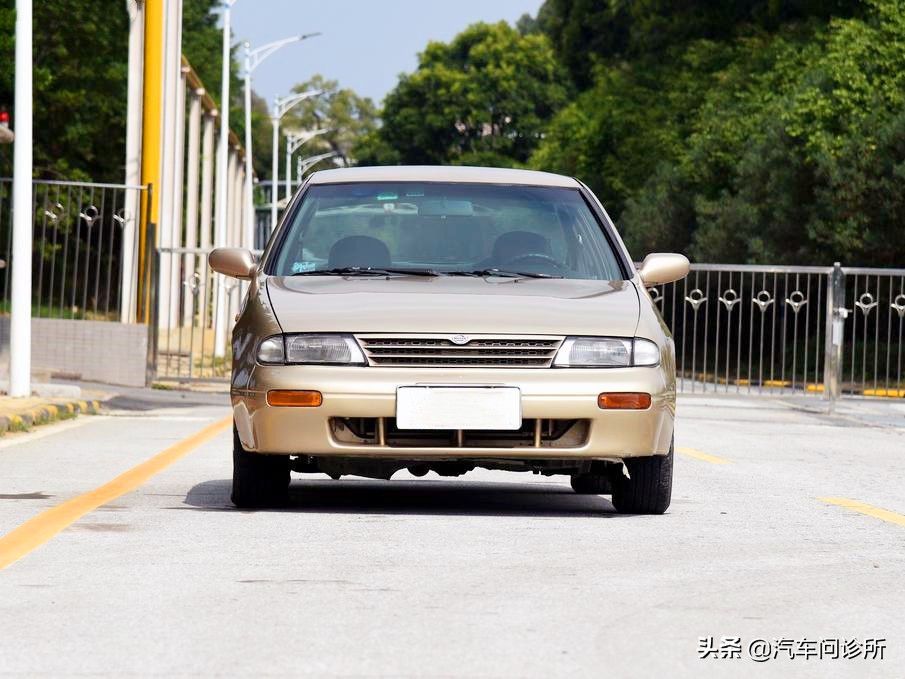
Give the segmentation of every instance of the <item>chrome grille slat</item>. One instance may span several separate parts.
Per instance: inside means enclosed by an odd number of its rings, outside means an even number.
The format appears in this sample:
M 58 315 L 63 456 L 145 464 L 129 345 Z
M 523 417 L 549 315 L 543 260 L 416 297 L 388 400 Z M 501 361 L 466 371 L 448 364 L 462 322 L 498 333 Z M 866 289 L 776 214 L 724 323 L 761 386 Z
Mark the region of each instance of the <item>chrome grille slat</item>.
M 455 343 L 447 336 L 382 336 L 361 335 L 356 336 L 363 349 L 370 365 L 375 366 L 406 367 L 518 367 L 541 368 L 550 366 L 564 338 L 560 337 L 522 337 L 476 336 L 463 344 Z

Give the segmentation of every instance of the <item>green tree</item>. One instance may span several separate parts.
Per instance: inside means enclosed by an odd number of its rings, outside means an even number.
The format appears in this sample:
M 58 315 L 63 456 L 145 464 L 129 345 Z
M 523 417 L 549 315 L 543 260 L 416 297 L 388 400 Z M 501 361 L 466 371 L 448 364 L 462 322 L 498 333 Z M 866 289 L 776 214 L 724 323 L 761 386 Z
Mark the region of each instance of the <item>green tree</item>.
M 128 32 L 128 20 L 124 6 L 117 5 L 117 11 L 109 12 L 109 3 L 102 0 L 85 0 L 75 3 L 58 0 L 47 0 L 34 5 L 34 77 L 34 163 L 36 176 L 52 178 L 90 178 L 98 180 L 121 180 L 124 151 Z M 0 17 L 0 103 L 7 104 L 12 115 L 14 68 L 14 11 L 11 0 L 3 0 Z M 5 176 L 11 171 L 12 147 L 6 147 L 0 154 L 0 169 Z
M 377 110 L 371 99 L 357 95 L 352 89 L 340 88 L 338 81 L 327 79 L 318 74 L 309 80 L 294 87 L 293 92 L 299 93 L 316 89 L 323 93 L 319 96 L 307 99 L 298 104 L 284 118 L 282 124 L 284 130 L 308 130 L 329 129 L 329 132 L 310 141 L 304 147 L 304 155 L 314 155 L 332 150 L 338 154 L 337 158 L 345 165 L 353 164 L 356 159 L 356 144 L 358 140 L 374 132 L 377 128 Z M 318 165 L 321 169 L 327 165 Z
M 419 57 L 419 67 L 414 73 L 402 76 L 396 88 L 386 96 L 379 139 L 365 138 L 363 160 L 374 162 L 394 156 L 402 163 L 508 165 L 522 165 L 540 141 L 546 124 L 568 96 L 564 73 L 559 67 L 546 38 L 541 34 L 523 35 L 505 23 L 491 24 L 478 23 L 469 27 L 448 44 L 431 42 Z

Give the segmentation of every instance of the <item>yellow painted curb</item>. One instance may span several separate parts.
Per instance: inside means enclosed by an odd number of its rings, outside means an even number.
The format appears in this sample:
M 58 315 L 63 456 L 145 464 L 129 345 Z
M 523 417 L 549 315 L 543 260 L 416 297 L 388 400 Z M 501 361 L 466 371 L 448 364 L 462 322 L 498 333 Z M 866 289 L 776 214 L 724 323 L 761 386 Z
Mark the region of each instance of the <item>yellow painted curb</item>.
M 61 403 L 48 403 L 12 414 L 0 417 L 0 435 L 11 429 L 26 429 L 32 426 L 56 421 L 62 418 L 76 417 L 80 414 L 96 414 L 100 412 L 101 404 L 98 400 L 87 401 L 80 400 Z
M 892 398 L 905 398 L 905 389 L 900 389 L 872 388 L 863 390 L 863 395 L 870 396 Z

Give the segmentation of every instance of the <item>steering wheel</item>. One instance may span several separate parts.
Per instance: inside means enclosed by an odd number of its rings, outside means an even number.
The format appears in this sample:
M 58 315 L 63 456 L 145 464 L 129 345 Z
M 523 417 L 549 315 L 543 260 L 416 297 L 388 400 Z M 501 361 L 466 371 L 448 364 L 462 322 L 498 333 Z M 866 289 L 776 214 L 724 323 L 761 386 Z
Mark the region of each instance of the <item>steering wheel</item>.
M 534 252 L 530 253 L 524 253 L 511 258 L 505 262 L 506 265 L 510 265 L 527 260 L 534 260 L 552 265 L 559 271 L 565 270 L 566 267 L 549 254 L 538 252 Z

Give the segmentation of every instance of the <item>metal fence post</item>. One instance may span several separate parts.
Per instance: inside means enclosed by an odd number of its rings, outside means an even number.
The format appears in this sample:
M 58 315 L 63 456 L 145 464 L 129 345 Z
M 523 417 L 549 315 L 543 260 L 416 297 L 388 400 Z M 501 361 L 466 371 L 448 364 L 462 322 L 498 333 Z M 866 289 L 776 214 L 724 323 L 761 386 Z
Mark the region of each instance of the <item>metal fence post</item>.
M 159 317 L 157 305 L 159 292 L 160 266 L 160 254 L 156 246 L 156 224 L 149 222 L 147 230 L 147 242 L 145 252 L 146 264 L 144 268 L 147 274 L 148 324 L 148 352 L 146 368 L 146 386 L 150 386 L 156 378 L 157 374 L 158 337 Z
M 844 322 L 848 316 L 849 310 L 845 308 L 845 275 L 839 262 L 835 262 L 830 276 L 827 282 L 827 301 L 825 347 L 824 376 L 825 394 L 828 401 L 828 412 L 833 414 L 836 402 L 841 394 L 842 372 L 842 354 L 844 335 Z

